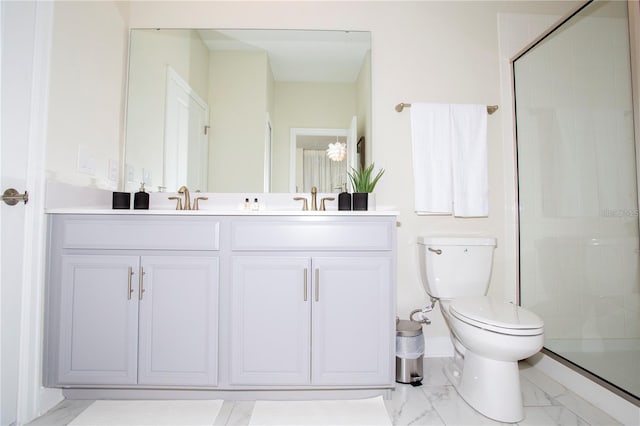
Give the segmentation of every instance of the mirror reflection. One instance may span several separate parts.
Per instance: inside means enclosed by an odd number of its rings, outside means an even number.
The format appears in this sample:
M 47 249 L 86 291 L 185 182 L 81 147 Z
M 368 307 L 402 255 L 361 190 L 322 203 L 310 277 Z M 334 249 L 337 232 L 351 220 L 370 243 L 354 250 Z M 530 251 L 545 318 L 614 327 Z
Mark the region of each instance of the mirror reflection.
M 175 191 L 182 185 L 205 192 L 304 192 L 316 185 L 322 192 L 340 192 L 348 182 L 347 171 L 365 161 L 358 158 L 358 152 L 365 152 L 364 141 L 370 141 L 370 33 L 345 31 L 240 30 L 132 29 L 130 50 L 125 160 L 126 190 L 136 190 L 142 180 L 153 191 Z M 329 143 L 346 152 L 345 158 L 328 157 Z

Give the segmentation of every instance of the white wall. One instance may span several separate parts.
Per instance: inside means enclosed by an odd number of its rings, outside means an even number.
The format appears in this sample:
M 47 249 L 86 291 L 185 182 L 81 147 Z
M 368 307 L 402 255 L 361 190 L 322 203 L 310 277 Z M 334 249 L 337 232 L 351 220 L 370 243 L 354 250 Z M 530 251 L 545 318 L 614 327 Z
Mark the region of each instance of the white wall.
M 115 187 L 119 182 L 107 180 L 109 160 L 120 161 L 122 156 L 125 78 L 128 32 L 128 10 L 125 3 L 108 1 L 92 2 L 56 1 L 51 58 L 47 163 L 46 167 L 49 178 L 67 183 L 108 188 Z M 81 173 L 78 169 L 78 154 L 82 154 L 84 165 L 95 170 L 91 173 Z

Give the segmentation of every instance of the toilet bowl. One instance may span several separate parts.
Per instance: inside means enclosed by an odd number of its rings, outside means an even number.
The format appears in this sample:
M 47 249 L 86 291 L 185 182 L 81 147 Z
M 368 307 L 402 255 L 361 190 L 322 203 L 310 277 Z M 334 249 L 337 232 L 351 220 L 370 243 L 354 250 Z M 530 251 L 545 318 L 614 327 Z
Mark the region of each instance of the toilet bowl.
M 544 338 L 542 321 L 534 314 L 525 309 L 509 303 L 499 302 L 485 296 L 453 299 L 449 305 L 449 326 L 453 336 L 465 349 L 464 354 L 458 354 L 463 358 L 462 369 L 459 361 L 450 363 L 445 372 L 461 396 L 473 407 L 483 415 L 498 421 L 513 423 L 521 421 L 524 417 L 519 378 L 518 361 L 533 355 L 542 348 Z
M 445 366 L 445 373 L 463 399 L 478 412 L 494 420 L 510 423 L 520 422 L 524 417 L 518 367 L 518 361 L 534 355 L 542 348 L 544 337 L 544 323 L 537 315 L 519 306 L 487 297 L 495 239 L 491 238 L 447 237 L 422 237 L 418 239 L 422 282 L 427 294 L 440 303 L 440 309 L 449 328 L 455 352 L 453 360 Z

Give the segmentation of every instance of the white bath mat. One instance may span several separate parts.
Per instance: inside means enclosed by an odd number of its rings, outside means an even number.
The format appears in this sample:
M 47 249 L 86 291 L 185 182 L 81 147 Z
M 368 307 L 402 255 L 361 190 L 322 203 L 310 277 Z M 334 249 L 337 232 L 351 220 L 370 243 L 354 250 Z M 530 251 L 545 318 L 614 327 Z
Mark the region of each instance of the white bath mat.
M 99 400 L 92 404 L 68 425 L 73 426 L 162 426 L 212 426 L 223 403 L 221 400 L 165 400 L 143 401 Z
M 264 425 L 364 425 L 392 425 L 384 404 L 383 398 L 380 396 L 375 398 L 356 400 L 306 401 L 256 401 L 254 409 L 249 424 L 253 426 Z

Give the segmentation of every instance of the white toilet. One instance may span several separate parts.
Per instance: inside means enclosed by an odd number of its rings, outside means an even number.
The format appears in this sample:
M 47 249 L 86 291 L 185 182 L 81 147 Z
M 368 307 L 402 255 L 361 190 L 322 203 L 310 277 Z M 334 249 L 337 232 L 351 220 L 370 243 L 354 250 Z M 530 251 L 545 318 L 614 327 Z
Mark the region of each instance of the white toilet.
M 454 360 L 445 369 L 446 374 L 462 397 L 476 410 L 489 418 L 503 422 L 516 423 L 524 418 L 517 361 L 536 354 L 542 347 L 544 338 L 543 322 L 537 315 L 523 308 L 510 303 L 496 301 L 486 296 L 491 273 L 493 254 L 496 243 L 495 238 L 457 237 L 418 237 L 420 272 L 423 285 L 428 295 L 440 302 L 441 311 L 449 327 L 455 350 Z

